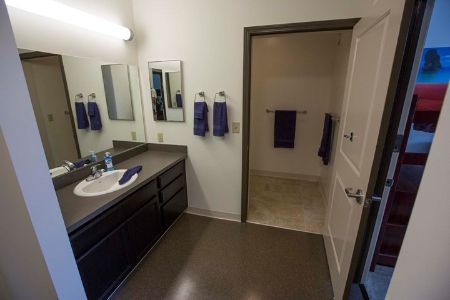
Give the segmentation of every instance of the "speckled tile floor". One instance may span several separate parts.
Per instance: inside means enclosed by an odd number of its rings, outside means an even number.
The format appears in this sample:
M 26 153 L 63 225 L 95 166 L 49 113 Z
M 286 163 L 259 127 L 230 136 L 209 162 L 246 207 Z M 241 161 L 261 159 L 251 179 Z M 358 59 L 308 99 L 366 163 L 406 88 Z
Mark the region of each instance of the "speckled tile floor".
M 147 256 L 127 280 L 111 298 L 115 300 L 154 299 L 181 300 L 223 300 L 266 300 L 333 299 L 332 287 L 329 274 L 323 239 L 320 235 L 246 223 L 236 222 L 186 214 L 181 217 Z
M 325 218 L 325 209 L 321 192 L 318 183 L 293 179 L 288 179 L 256 175 L 250 175 L 249 188 L 249 198 L 248 221 L 255 223 L 319 234 L 323 233 L 324 222 Z

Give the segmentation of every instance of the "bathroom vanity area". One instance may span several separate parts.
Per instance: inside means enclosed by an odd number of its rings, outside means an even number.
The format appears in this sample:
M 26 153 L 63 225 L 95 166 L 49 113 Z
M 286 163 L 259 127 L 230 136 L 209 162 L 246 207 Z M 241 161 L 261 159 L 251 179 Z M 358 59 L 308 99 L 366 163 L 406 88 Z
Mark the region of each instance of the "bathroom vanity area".
M 79 180 L 56 190 L 63 217 L 83 284 L 88 298 L 93 299 L 105 299 L 112 293 L 184 211 L 188 207 L 185 168 L 185 160 L 187 156 L 186 146 L 159 145 L 147 144 L 146 150 L 116 164 L 115 169 L 126 169 L 138 165 L 142 165 L 142 171 L 138 174 L 138 178 L 130 185 L 117 191 L 103 195 L 88 197 L 81 197 L 74 194 L 74 189 Z

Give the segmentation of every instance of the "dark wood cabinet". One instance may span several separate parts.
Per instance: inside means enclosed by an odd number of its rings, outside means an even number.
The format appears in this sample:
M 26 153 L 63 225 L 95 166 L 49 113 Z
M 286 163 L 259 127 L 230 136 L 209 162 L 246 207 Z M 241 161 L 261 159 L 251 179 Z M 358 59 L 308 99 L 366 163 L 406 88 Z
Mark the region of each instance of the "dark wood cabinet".
M 188 203 L 187 202 L 186 194 L 186 190 L 183 188 L 166 203 L 161 209 L 162 213 L 164 228 L 165 229 L 169 228 L 172 224 L 183 212 L 187 207 Z
M 127 222 L 125 227 L 128 239 L 127 247 L 129 247 L 130 257 L 133 263 L 138 263 L 141 258 L 146 254 L 151 247 L 158 239 L 162 233 L 162 228 L 158 202 L 156 195 L 152 200 L 143 207 Z
M 106 299 L 147 253 L 162 235 L 164 231 L 180 216 L 187 207 L 186 183 L 184 161 L 171 168 L 151 182 L 145 185 L 82 227 L 78 229 L 69 236 L 80 274 L 88 299 Z
M 122 280 L 132 267 L 127 256 L 123 227 L 120 227 L 111 233 L 97 244 L 81 257 L 77 261 L 78 267 L 88 299 L 99 299 L 104 298 L 111 293 L 113 288 Z

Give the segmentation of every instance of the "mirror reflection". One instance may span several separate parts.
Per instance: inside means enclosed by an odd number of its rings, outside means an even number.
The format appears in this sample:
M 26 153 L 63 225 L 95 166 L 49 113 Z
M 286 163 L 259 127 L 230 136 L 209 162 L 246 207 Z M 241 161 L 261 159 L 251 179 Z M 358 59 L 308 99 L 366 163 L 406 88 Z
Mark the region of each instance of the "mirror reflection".
M 112 120 L 134 120 L 134 116 L 133 111 L 131 95 L 131 86 L 129 78 L 130 74 L 130 66 L 121 64 L 116 64 L 114 65 L 102 65 L 101 67 L 102 73 L 109 118 Z
M 184 115 L 183 108 L 184 104 L 182 84 L 181 61 L 159 61 L 155 62 L 149 62 L 149 68 L 152 106 L 154 119 L 156 121 L 184 121 Z
M 39 131 L 52 178 L 103 160 L 105 152 L 109 152 L 113 155 L 140 144 L 145 141 L 139 81 L 139 72 L 137 66 L 107 62 L 103 62 L 91 59 L 35 51 L 31 50 L 19 49 L 23 69 Z

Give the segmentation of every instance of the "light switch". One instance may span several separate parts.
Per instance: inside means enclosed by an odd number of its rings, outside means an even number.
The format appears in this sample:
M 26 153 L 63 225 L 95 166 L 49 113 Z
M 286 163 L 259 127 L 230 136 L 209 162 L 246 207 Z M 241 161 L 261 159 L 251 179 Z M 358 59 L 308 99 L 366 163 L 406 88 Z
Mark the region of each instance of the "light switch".
M 135 131 L 132 131 L 131 134 L 131 139 L 134 141 L 138 140 L 137 139 L 137 135 Z
M 49 122 L 53 122 L 54 120 L 53 114 L 48 114 L 47 117 L 48 115 L 48 120 Z
M 240 133 L 240 122 L 232 122 L 232 133 Z
M 164 141 L 164 137 L 163 133 L 157 133 L 157 136 L 158 142 L 162 143 Z

